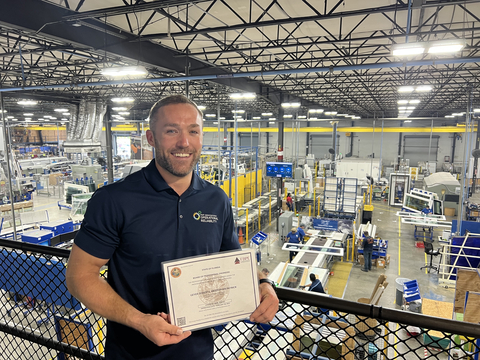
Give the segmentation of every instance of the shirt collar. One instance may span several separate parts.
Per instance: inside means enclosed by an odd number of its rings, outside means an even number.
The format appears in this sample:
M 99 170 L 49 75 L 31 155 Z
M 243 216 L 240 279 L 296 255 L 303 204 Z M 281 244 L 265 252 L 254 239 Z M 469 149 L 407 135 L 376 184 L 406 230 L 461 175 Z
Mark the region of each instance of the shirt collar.
M 154 159 L 143 169 L 145 177 L 148 183 L 158 192 L 170 189 L 170 187 L 165 181 L 156 167 L 155 161 Z M 189 188 L 189 190 L 193 189 L 194 190 L 200 190 L 205 187 L 204 181 L 193 171 L 193 178 Z

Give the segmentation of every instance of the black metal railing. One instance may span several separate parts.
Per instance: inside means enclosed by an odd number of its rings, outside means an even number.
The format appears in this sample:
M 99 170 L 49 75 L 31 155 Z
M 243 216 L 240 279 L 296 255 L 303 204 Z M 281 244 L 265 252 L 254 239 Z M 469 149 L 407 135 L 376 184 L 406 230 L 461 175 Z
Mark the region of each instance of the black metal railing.
M 480 325 L 459 321 L 430 317 L 412 312 L 391 309 L 280 287 L 277 291 L 281 304 L 275 319 L 269 324 L 254 324 L 247 321 L 233 322 L 213 329 L 215 348 L 214 355 L 215 359 L 333 359 L 442 359 L 451 358 L 474 359 L 479 353 Z M 105 320 L 82 306 L 68 291 L 65 285 L 65 272 L 69 251 L 8 240 L 0 239 L 0 359 L 103 359 L 106 331 Z

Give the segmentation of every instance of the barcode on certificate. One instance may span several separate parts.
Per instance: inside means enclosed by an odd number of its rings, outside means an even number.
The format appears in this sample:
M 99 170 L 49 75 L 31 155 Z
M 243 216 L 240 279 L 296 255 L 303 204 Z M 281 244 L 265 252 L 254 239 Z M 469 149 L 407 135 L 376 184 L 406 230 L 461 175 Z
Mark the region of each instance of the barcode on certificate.
M 186 320 L 185 317 L 179 317 L 181 318 L 177 318 L 177 324 L 178 326 L 182 326 L 186 324 Z

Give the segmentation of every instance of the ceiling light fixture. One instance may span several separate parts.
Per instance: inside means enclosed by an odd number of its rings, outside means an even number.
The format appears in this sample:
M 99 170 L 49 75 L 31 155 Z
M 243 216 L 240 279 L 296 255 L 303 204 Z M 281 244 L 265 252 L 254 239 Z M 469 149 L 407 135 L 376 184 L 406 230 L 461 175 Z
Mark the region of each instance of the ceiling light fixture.
M 401 56 L 416 55 L 421 54 L 425 52 L 425 45 L 420 43 L 406 43 L 404 44 L 397 44 L 392 47 L 392 54 L 395 56 Z
M 64 116 L 68 116 L 72 115 L 68 112 L 66 112 L 61 114 Z
M 401 105 L 404 104 L 408 104 L 409 101 L 407 100 L 399 100 L 398 99 L 397 104 Z
M 260 120 L 261 118 L 262 117 L 255 116 L 254 115 L 253 120 Z
M 135 99 L 128 97 L 125 97 L 121 98 L 112 98 L 111 101 L 115 103 L 131 103 L 135 101 Z
M 16 103 L 19 105 L 35 105 L 39 102 L 32 100 L 21 100 Z
M 423 85 L 421 86 L 417 86 L 415 89 L 416 92 L 428 92 L 432 90 L 433 88 L 432 86 L 428 85 Z
M 294 116 L 290 114 L 287 114 L 282 117 L 287 118 L 291 118 Z
M 101 71 L 101 74 L 105 76 L 111 76 L 115 77 L 126 76 L 135 76 L 146 75 L 149 73 L 148 72 L 144 66 L 122 66 L 116 67 L 106 68 Z
M 301 104 L 296 102 L 294 103 L 283 103 L 280 105 L 284 108 L 297 108 L 301 106 Z
M 126 111 L 127 109 L 127 107 L 112 107 L 112 110 L 117 111 Z
M 230 98 L 234 100 L 247 99 L 252 99 L 256 98 L 256 94 L 254 93 L 232 93 L 231 95 L 230 93 Z
M 124 112 L 118 112 L 119 115 L 130 115 L 130 112 L 122 111 Z
M 22 115 L 27 116 L 32 116 L 35 114 L 31 113 L 25 113 Z
M 69 110 L 65 108 L 58 108 L 53 110 L 56 112 L 63 112 L 61 113 L 65 112 L 68 112 Z
M 421 101 L 417 99 L 413 99 L 415 100 L 411 100 L 407 103 L 412 104 L 419 104 Z
M 414 91 L 414 87 L 412 86 L 402 86 L 398 88 L 398 92 L 403 93 L 413 92 Z
M 323 113 L 324 111 L 324 109 L 309 109 L 309 113 Z
M 265 116 L 271 116 L 274 114 L 270 112 L 265 112 L 267 113 L 263 113 L 260 115 Z
M 466 43 L 464 39 L 456 39 L 454 40 L 444 40 L 431 42 L 428 51 L 428 53 L 432 54 L 445 53 L 450 53 L 457 52 L 461 50 L 465 47 Z
M 245 110 L 232 110 L 232 113 L 242 114 L 245 113 Z
M 271 121 L 276 121 L 276 118 L 272 117 L 272 118 L 267 119 Z
M 452 115 L 445 115 L 445 118 L 453 118 L 456 116 Z
M 298 116 L 298 119 L 305 119 L 308 117 L 305 115 L 302 115 Z
M 205 114 L 206 117 L 216 117 L 216 114 Z
M 274 125 L 272 124 L 277 124 L 273 121 L 270 121 L 269 124 Z

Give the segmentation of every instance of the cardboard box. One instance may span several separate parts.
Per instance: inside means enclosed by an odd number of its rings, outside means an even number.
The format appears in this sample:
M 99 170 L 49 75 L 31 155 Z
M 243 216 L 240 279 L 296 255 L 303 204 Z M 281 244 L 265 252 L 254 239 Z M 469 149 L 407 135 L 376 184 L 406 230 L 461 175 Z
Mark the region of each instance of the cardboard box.
M 49 175 L 49 184 L 50 186 L 54 186 L 58 185 L 59 181 L 59 178 L 63 176 L 63 174 L 61 173 L 53 173 Z
M 390 264 L 390 254 L 387 254 L 386 259 L 385 257 L 385 261 L 386 265 Z
M 358 256 L 358 261 L 359 261 L 361 266 L 364 266 L 365 263 L 364 256 L 360 254 Z
M 377 262 L 376 267 L 379 268 L 385 268 L 386 262 L 387 261 L 383 258 L 379 258 L 378 260 L 377 258 Z
M 372 259 L 372 267 L 375 267 L 377 264 L 377 259 Z
M 455 208 L 446 208 L 448 207 L 444 208 L 444 212 L 445 216 L 455 216 Z
M 288 207 L 286 203 L 286 200 L 282 200 L 282 210 L 287 211 L 288 209 Z

